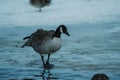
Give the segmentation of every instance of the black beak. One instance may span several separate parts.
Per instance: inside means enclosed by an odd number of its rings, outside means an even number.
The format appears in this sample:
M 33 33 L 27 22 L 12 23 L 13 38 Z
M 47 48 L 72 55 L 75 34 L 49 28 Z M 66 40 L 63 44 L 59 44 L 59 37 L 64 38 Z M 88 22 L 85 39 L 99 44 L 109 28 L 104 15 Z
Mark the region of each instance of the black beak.
M 67 32 L 64 33 L 69 36 L 71 35 Z

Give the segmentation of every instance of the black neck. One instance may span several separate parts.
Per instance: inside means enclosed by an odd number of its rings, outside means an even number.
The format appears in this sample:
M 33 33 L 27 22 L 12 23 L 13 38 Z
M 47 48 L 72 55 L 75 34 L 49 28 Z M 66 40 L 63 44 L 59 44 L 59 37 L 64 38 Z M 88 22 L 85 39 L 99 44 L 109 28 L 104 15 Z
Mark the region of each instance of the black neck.
M 55 32 L 53 36 L 54 37 L 61 38 L 61 36 L 60 27 L 58 27 Z

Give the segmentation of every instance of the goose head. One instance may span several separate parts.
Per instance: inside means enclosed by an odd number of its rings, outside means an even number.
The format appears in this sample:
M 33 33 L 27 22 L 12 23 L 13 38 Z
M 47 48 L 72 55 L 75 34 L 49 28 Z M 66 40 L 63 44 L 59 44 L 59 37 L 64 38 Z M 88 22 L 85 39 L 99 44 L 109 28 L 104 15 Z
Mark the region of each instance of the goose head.
M 68 35 L 66 36 L 70 36 L 70 35 L 67 30 L 67 27 L 65 25 L 62 25 L 58 26 L 58 27 L 55 32 L 53 36 L 53 37 L 57 37 L 60 38 L 62 33 Z

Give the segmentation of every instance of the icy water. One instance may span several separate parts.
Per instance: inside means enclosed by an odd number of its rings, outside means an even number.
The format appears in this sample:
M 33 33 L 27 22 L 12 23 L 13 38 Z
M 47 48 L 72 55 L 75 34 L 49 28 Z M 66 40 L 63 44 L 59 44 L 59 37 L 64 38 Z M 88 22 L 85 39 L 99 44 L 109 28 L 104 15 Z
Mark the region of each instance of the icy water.
M 120 6 L 120 0 L 75 0 L 77 1 L 69 0 L 64 0 L 67 1 L 61 0 L 53 0 L 52 5 L 48 7 L 43 8 L 41 13 L 36 12 L 37 9 L 32 6 L 29 4 L 29 0 L 0 0 L 0 80 L 91 80 L 91 78 L 94 74 L 99 73 L 103 73 L 108 75 L 110 79 L 111 80 L 120 80 L 120 9 L 119 4 Z M 42 66 L 40 57 L 38 53 L 37 53 L 31 48 L 30 47 L 20 48 L 22 44 L 26 41 L 21 40 L 26 36 L 29 35 L 33 32 L 37 30 L 38 28 L 51 29 L 56 29 L 57 25 L 65 23 L 71 36 L 69 37 L 65 35 L 62 35 L 63 43 L 62 48 L 57 52 L 51 56 L 51 60 L 50 62 L 56 66 L 52 69 L 44 71 Z M 37 25 L 41 25 L 39 26 L 35 26 Z M 46 25 L 45 26 L 41 26 L 42 25 Z M 63 4 L 66 3 L 68 4 Z
M 111 80 L 120 80 L 120 23 L 116 23 L 112 22 L 114 23 L 88 24 L 68 25 L 68 30 L 71 35 L 70 37 L 66 36 L 67 35 L 62 35 L 63 43 L 61 50 L 60 50 L 51 56 L 51 63 L 55 64 L 54 68 L 44 72 L 42 67 L 41 60 L 39 54 L 35 52 L 32 48 L 28 47 L 24 48 L 20 48 L 20 46 L 25 42 L 21 39 L 24 37 L 31 34 L 32 32 L 37 31 L 35 30 L 39 28 L 50 29 L 54 29 L 57 27 L 55 26 L 43 26 L 36 27 L 30 26 L 25 27 L 19 26 L 12 27 L 6 26 L 0 26 L 0 76 L 0 80 L 90 80 L 93 75 L 97 73 L 104 73 L 108 75 L 110 79 Z

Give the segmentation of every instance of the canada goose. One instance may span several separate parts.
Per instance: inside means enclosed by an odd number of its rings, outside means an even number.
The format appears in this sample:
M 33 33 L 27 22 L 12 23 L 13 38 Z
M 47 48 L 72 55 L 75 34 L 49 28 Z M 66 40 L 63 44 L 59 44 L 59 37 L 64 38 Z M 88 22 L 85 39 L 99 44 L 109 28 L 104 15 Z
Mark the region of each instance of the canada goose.
M 50 69 L 50 67 L 51 69 L 53 65 L 49 63 L 49 61 L 51 53 L 53 53 L 57 51 L 61 48 L 61 43 L 62 45 L 61 40 L 61 33 L 63 33 L 69 36 L 71 35 L 67 32 L 67 27 L 65 25 L 61 25 L 55 30 L 57 31 L 52 30 L 46 31 L 48 30 L 39 29 L 35 32 L 30 35 L 32 36 L 28 36 L 24 38 L 25 39 L 23 40 L 28 39 L 24 44 L 22 47 L 22 48 L 26 46 L 31 46 L 34 50 L 40 54 L 44 68 Z M 48 54 L 48 57 L 46 63 L 45 63 L 43 54 Z
M 109 77 L 105 74 L 95 74 L 92 78 L 91 80 L 109 80 Z
M 45 6 L 49 6 L 51 2 L 51 0 L 32 0 L 28 1 L 31 2 L 29 3 L 35 7 L 39 8 L 39 11 L 41 11 L 41 8 Z

